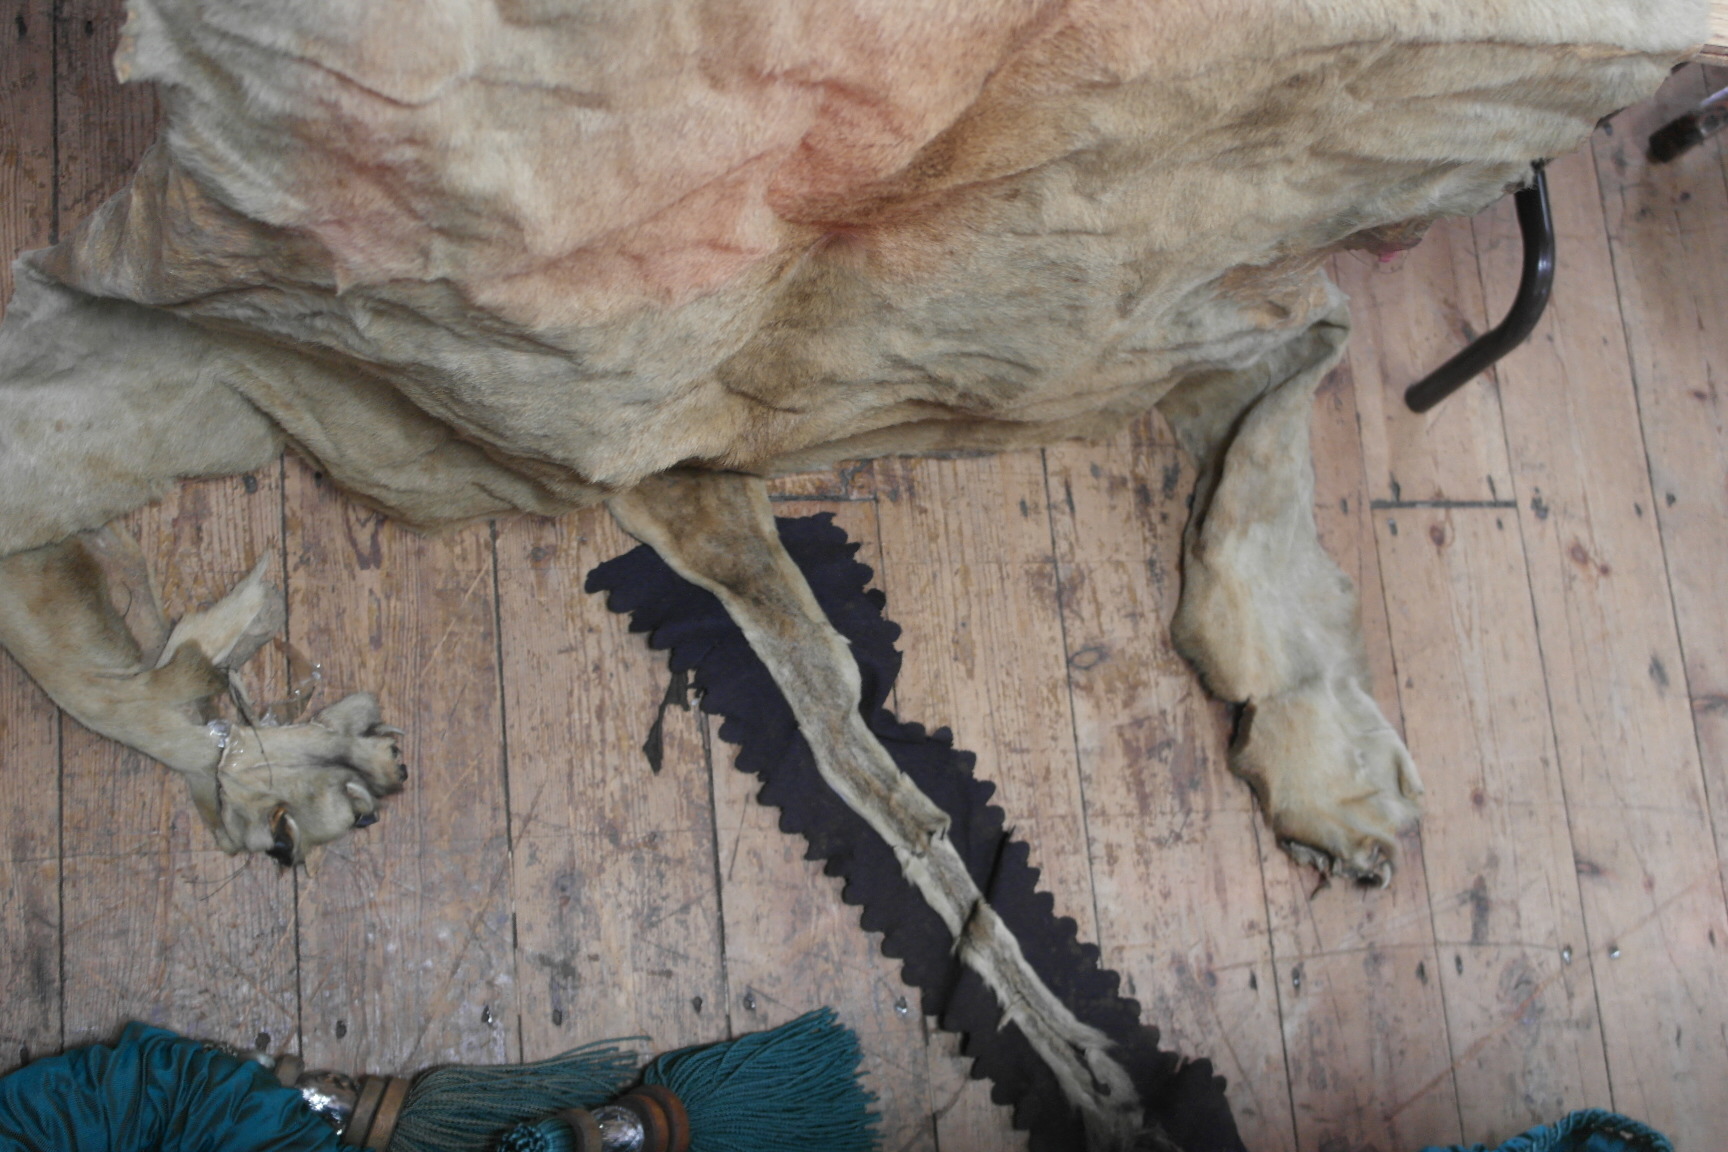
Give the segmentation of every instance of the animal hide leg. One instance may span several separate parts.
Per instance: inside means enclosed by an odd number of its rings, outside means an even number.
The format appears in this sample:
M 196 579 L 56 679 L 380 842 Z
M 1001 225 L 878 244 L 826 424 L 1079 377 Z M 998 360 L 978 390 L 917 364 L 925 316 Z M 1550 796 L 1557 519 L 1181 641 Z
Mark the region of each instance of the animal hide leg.
M 952 932 L 958 957 L 979 975 L 1046 1063 L 1087 1123 L 1088 1147 L 1096 1151 L 1147 1145 L 1141 1104 L 1129 1074 L 1112 1054 L 1109 1037 L 1079 1020 L 1034 972 L 1013 935 L 985 899 L 947 836 L 948 816 L 903 774 L 866 724 L 860 712 L 861 686 L 858 669 L 845 641 L 826 619 L 797 566 L 781 545 L 763 481 L 735 474 L 667 472 L 610 501 L 611 511 L 628 532 L 653 547 L 679 575 L 717 596 L 770 672 L 796 717 L 823 779 L 891 846 L 903 873 Z
M 91 530 L 165 495 L 180 478 L 244 473 L 271 461 L 282 451 L 281 433 L 249 401 L 220 381 L 227 369 L 213 340 L 173 314 L 122 301 L 98 299 L 54 283 L 33 268 L 28 257 L 15 263 L 16 291 L 0 327 L 0 556 L 61 541 L 73 533 Z
M 147 643 L 162 618 L 152 590 L 142 581 L 111 574 L 116 559 L 128 569 L 137 549 L 109 527 L 0 559 L 0 642 L 57 704 L 90 729 L 146 753 L 184 775 L 212 777 L 221 750 L 198 714 L 200 704 L 225 687 L 220 672 L 196 645 L 185 645 L 146 662 L 140 639 L 127 624 L 136 616 Z M 126 618 L 116 607 L 116 600 L 127 604 Z
M 1255 377 L 1223 372 L 1186 383 L 1159 406 L 1201 466 L 1192 516 L 1184 534 L 1183 591 L 1171 631 L 1178 648 L 1196 666 L 1212 693 L 1242 706 L 1230 764 L 1253 788 L 1276 834 L 1293 856 L 1331 873 L 1385 884 L 1396 861 L 1397 833 L 1416 819 L 1421 784 L 1406 746 L 1372 699 L 1352 584 L 1320 547 L 1312 512 L 1314 486 L 1309 430 L 1314 390 L 1341 353 L 1346 329 L 1341 322 L 1315 325 Z
M 310 723 L 268 727 L 212 722 L 214 700 L 227 686 L 226 672 L 252 654 L 283 622 L 280 593 L 266 582 L 264 561 L 215 606 L 188 616 L 168 632 L 135 542 L 107 527 L 0 558 L 0 646 L 4 646 L 55 702 L 86 727 L 155 758 L 184 777 L 198 812 L 224 849 L 263 852 L 285 864 L 301 861 L 306 850 L 373 821 L 380 798 L 401 789 L 405 777 L 395 731 L 382 725 L 372 696 L 357 693 L 323 710 Z

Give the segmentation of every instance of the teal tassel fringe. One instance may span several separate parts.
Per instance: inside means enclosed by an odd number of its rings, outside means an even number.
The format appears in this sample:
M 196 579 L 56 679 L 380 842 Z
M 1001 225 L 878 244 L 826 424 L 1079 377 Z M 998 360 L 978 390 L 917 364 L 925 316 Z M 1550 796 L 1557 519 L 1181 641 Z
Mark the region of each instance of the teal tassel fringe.
M 642 1083 L 664 1085 L 677 1095 L 690 1113 L 694 1152 L 807 1152 L 810 1148 L 832 1152 L 867 1152 L 876 1146 L 878 1118 L 871 1107 L 877 1098 L 857 1081 L 862 1052 L 854 1032 L 838 1024 L 834 1010 L 823 1007 L 776 1029 L 705 1047 L 683 1049 L 658 1058 L 643 1071 Z
M 677 1095 L 689 1114 L 693 1152 L 869 1152 L 877 1146 L 879 1118 L 873 1108 L 876 1097 L 861 1086 L 857 1075 L 862 1056 L 857 1037 L 826 1008 L 806 1014 L 779 1028 L 712 1045 L 679 1050 L 656 1059 L 643 1071 L 643 1084 L 664 1086 Z M 499 1146 L 499 1152 L 571 1152 L 574 1138 L 565 1122 L 555 1118 L 514 1128 Z
M 633 1082 L 637 1055 L 612 1040 L 589 1045 L 528 1065 L 478 1066 L 453 1065 L 428 1070 L 415 1077 L 390 1145 L 390 1152 L 491 1152 L 501 1134 L 518 1124 L 570 1106 L 595 1107 L 615 1097 Z
M 1636 1120 L 1602 1109 L 1587 1109 L 1573 1112 L 1554 1124 L 1533 1128 L 1493 1150 L 1484 1145 L 1427 1148 L 1422 1152 L 1675 1152 L 1672 1143 L 1661 1133 Z
M 511 1129 L 499 1142 L 497 1152 L 574 1152 L 575 1142 L 571 1130 L 562 1120 L 550 1118 L 534 1123 L 522 1123 Z

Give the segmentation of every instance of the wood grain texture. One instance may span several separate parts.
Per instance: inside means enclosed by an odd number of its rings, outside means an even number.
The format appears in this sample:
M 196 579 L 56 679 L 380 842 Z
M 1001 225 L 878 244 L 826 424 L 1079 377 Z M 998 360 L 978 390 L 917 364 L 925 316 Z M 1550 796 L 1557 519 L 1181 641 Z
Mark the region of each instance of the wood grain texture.
M 60 789 L 58 715 L 50 702 L 9 657 L 0 660 L 0 980 L 8 991 L 6 1012 L 0 1014 L 0 1075 L 36 1055 L 57 1050 L 61 1039 Z
M 1728 251 L 1728 189 L 1719 137 L 1663 166 L 1648 163 L 1641 144 L 1652 133 L 1728 80 L 1691 67 L 1676 75 L 1653 101 L 1622 114 L 1593 139 L 1596 168 L 1651 481 L 1651 507 L 1659 525 L 1684 662 L 1684 678 L 1712 806 L 1719 860 L 1728 841 L 1728 613 L 1724 604 L 1722 565 L 1728 554 L 1728 394 L 1728 329 L 1712 300 L 1728 299 L 1728 266 L 1701 255 Z
M 1103 963 L 1123 975 L 1123 993 L 1141 1001 L 1144 1021 L 1160 1029 L 1163 1046 L 1188 1056 L 1208 1055 L 1229 1083 L 1228 1094 L 1245 1144 L 1260 1151 L 1294 1147 L 1295 1138 L 1255 826 L 1259 818 L 1247 786 L 1229 775 L 1225 755 L 1229 721 L 1222 706 L 1208 699 L 1170 642 L 1165 625 L 1175 611 L 1182 530 L 1195 471 L 1155 417 L 1146 417 L 1108 445 L 1061 445 L 1047 452 L 1067 659 Z
M 517 1005 L 511 923 L 512 900 L 498 671 L 492 540 L 488 524 L 475 524 L 432 540 L 415 536 L 336 493 L 305 464 L 289 459 L 285 543 L 289 557 L 289 637 L 324 670 L 323 705 L 360 690 L 376 693 L 385 722 L 407 730 L 401 744 L 411 772 L 407 790 L 384 804 L 378 825 L 328 846 L 301 876 L 299 913 L 304 1050 L 309 1065 L 378 1072 L 410 1072 L 435 1062 L 497 1063 L 516 1055 Z
M 860 910 L 841 903 L 839 879 L 823 876 L 820 864 L 804 859 L 804 842 L 779 832 L 775 812 L 755 802 L 756 778 L 733 769 L 733 749 L 715 739 L 713 746 L 713 778 L 721 902 L 724 909 L 728 1012 L 734 1034 L 771 1027 L 827 1003 L 861 1038 L 866 1086 L 879 1095 L 884 1149 L 936 1150 L 932 1110 L 942 1106 L 941 1087 L 963 1077 L 962 1064 L 943 1055 L 940 1041 L 927 1057 L 926 1030 L 916 992 L 900 982 L 899 963 L 881 955 L 881 935 L 860 930 Z M 852 539 L 863 544 L 858 559 L 880 571 L 875 509 L 871 504 L 791 501 L 776 503 L 776 515 L 792 517 L 830 511 Z M 980 1143 L 943 1139 L 940 1148 L 999 1148 L 1007 1120 L 993 1109 L 989 1141 Z M 944 1075 L 939 1081 L 927 1072 L 933 1062 Z
M 892 485 L 877 505 L 881 529 L 881 585 L 887 592 L 908 658 L 895 697 L 903 718 L 953 729 L 957 746 L 977 753 L 977 774 L 997 784 L 996 796 L 1022 837 L 1033 845 L 1033 863 L 1043 870 L 1042 888 L 1055 894 L 1059 914 L 1075 916 L 1084 939 L 1097 939 L 1071 710 L 1065 683 L 1067 666 L 1042 456 L 1036 451 L 975 460 L 879 460 L 878 486 Z
M 694 709 L 666 709 L 663 766 L 655 775 L 641 750 L 667 686 L 666 660 L 582 585 L 592 567 L 634 547 L 603 509 L 591 509 L 557 521 L 523 520 L 500 524 L 497 541 L 502 621 L 519 988 L 524 1059 L 537 1059 L 593 1039 L 645 1033 L 655 1051 L 727 1037 L 728 1025 L 708 750 L 701 717 Z
M 1420 246 L 1385 264 L 1361 253 L 1345 253 L 1332 261 L 1332 274 L 1351 302 L 1352 334 L 1346 355 L 1362 416 L 1361 441 L 1371 499 L 1411 501 L 1477 501 L 1503 499 L 1510 485 L 1505 445 L 1491 383 L 1480 379 L 1463 387 L 1443 404 L 1422 416 L 1409 412 L 1401 399 L 1406 388 L 1433 371 L 1493 323 L 1485 307 L 1473 233 L 1468 220 L 1436 221 Z
M 1615 282 L 1596 174 L 1588 151 L 1550 165 L 1550 186 L 1563 269 L 1550 310 L 1530 343 L 1500 364 L 1501 391 L 1524 530 L 1531 587 L 1582 894 L 1615 1107 L 1665 1129 L 1679 1146 L 1712 1147 L 1728 1142 L 1728 1117 L 1718 1097 L 1728 1075 L 1722 1005 L 1728 1002 L 1728 921 L 1650 483 L 1618 303 L 1606 286 Z M 1517 246 L 1508 212 L 1479 219 L 1486 281 L 1511 286 Z
M 0 118 L 0 310 L 9 299 L 12 288 L 11 260 L 18 251 L 46 246 L 54 235 L 54 103 L 53 0 L 12 0 L 1 9 L 9 26 L 5 50 L 0 53 L 0 105 L 7 110 Z
M 1511 510 L 1473 508 L 1385 510 L 1377 515 L 1379 544 L 1396 608 L 1391 619 L 1409 745 L 1430 784 L 1424 804 L 1423 842 L 1440 963 L 1428 969 L 1441 988 L 1465 1142 L 1496 1145 L 1525 1129 L 1609 1099 L 1609 1084 L 1563 788 L 1543 684 L 1518 518 Z
M 60 1045 L 60 965 L 59 751 L 57 710 L 8 657 L 0 657 L 0 986 L 9 990 L 8 1010 L 0 1013 L 0 1074 Z M 0 177 L 0 315 L 12 292 L 11 256 L 16 250 L 43 246 L 51 240 L 53 225 L 53 102 L 52 3 L 48 0 L 15 0 L 4 9 L 14 30 L 0 61 Z
M 59 0 L 54 5 L 57 101 L 53 111 L 59 158 L 57 177 L 58 236 L 68 236 L 73 226 L 124 185 L 155 134 L 161 117 L 153 86 L 118 84 L 111 62 L 126 15 L 123 6 L 107 0 Z
M 1299 1146 L 1304 1148 L 1365 1147 L 1388 1149 L 1456 1142 L 1459 1125 L 1455 1084 L 1450 1067 L 1425 885 L 1420 882 L 1420 856 L 1408 847 L 1393 887 L 1383 891 L 1335 888 L 1316 892 L 1313 877 L 1274 852 L 1264 828 L 1256 827 L 1267 861 L 1267 890 Z

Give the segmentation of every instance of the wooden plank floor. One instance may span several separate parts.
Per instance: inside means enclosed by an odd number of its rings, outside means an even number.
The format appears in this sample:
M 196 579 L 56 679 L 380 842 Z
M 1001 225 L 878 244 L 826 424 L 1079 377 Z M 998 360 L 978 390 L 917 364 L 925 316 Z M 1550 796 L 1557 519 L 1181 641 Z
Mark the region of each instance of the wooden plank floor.
M 902 718 L 952 727 L 1033 847 L 1046 884 L 1176 1048 L 1218 1063 L 1252 1149 L 1396 1149 L 1501 1138 L 1580 1106 L 1614 1106 L 1658 1125 L 1688 1149 L 1728 1147 L 1728 907 L 1728 580 L 1728 166 L 1717 143 L 1652 169 L 1639 140 L 1728 78 L 1691 66 L 1551 170 L 1561 249 L 1556 301 L 1532 343 L 1425 419 L 1401 410 L 1400 388 L 1498 315 L 1516 278 L 1517 238 L 1507 207 L 1441 227 L 1397 269 L 1341 258 L 1334 270 L 1355 303 L 1353 346 L 1316 407 L 1317 513 L 1327 545 L 1359 585 L 1378 697 L 1405 731 L 1428 784 L 1424 821 L 1389 892 L 1320 885 L 1276 850 L 1245 789 L 1224 770 L 1225 713 L 1199 691 L 1166 637 L 1191 465 L 1152 418 L 1108 442 L 967 461 L 888 461 L 778 485 L 783 513 L 831 512 L 864 547 L 909 655 L 896 697 Z M 404 728 L 414 777 L 380 822 L 292 872 L 219 854 L 168 774 L 63 719 L 7 659 L 0 663 L 0 1068 L 111 1033 L 130 1017 L 241 1043 L 259 1038 L 349 1070 L 407 1071 L 433 1062 L 530 1060 L 593 1038 L 646 1032 L 658 1048 L 726 1037 L 831 1003 L 861 1032 L 891 1149 L 996 1150 L 1020 1143 L 836 892 L 775 824 L 700 713 L 669 709 L 660 773 L 639 752 L 666 685 L 665 664 L 580 587 L 589 568 L 630 545 L 603 513 L 502 522 L 420 540 L 349 502 L 292 458 L 252 476 L 193 486 L 132 518 L 175 613 L 211 598 L 268 552 L 289 592 L 291 641 L 324 667 L 324 701 L 369 688 Z M 107 65 L 119 18 L 107 0 L 10 0 L 16 35 L 0 59 L 0 238 L 8 250 L 51 242 L 119 185 L 155 129 L 151 94 L 116 88 Z M 268 652 L 251 672 L 263 695 L 281 692 L 288 669 Z

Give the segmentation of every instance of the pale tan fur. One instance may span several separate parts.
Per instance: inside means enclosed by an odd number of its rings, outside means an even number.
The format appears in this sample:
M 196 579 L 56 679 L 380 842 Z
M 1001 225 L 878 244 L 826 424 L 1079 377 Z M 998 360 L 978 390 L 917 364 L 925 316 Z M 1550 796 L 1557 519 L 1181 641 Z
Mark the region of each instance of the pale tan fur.
M 307 849 L 334 840 L 376 813 L 379 799 L 401 789 L 405 774 L 392 731 L 381 725 L 376 703 L 368 694 L 354 694 L 323 710 L 308 723 L 276 727 L 213 721 L 212 699 L 228 689 L 227 674 L 255 652 L 282 623 L 280 596 L 265 581 L 265 560 L 211 609 L 186 615 L 168 635 L 135 542 L 107 528 L 0 559 L 0 643 L 63 709 L 89 728 L 157 759 L 184 778 L 200 815 L 225 851 L 267 852 L 285 864 L 301 861 Z
M 0 555 L 6 643 L 69 709 L 212 787 L 193 713 L 220 651 L 258 605 L 248 600 L 188 626 L 163 663 L 124 654 L 74 559 L 41 550 L 159 496 L 180 477 L 248 470 L 290 443 L 346 489 L 422 528 L 515 510 L 549 514 L 624 493 L 674 468 L 775 474 L 856 455 L 1017 447 L 1106 432 L 1156 403 L 1203 466 L 1175 635 L 1214 691 L 1244 708 L 1234 767 L 1255 785 L 1278 835 L 1330 868 L 1382 880 L 1420 785 L 1403 747 L 1368 695 L 1348 587 L 1314 542 L 1302 408 L 1345 336 L 1343 307 L 1319 269 L 1331 250 L 1396 243 L 1436 215 L 1475 212 L 1522 178 L 1532 160 L 1572 149 L 1604 114 L 1644 96 L 1704 33 L 1703 0 L 1361 0 L 1317 6 L 1270 0 L 1193 4 L 996 0 L 957 6 L 678 0 L 657 4 L 426 2 L 415 19 L 333 1 L 132 0 L 120 72 L 159 85 L 169 125 L 131 183 L 59 246 L 24 256 L 0 338 Z M 216 820 L 229 847 L 275 844 L 266 805 L 287 804 L 305 843 L 336 832 L 335 776 L 294 797 L 241 787 L 239 760 L 284 764 L 267 733 L 230 746 L 241 827 Z M 89 670 L 119 663 L 125 691 Z M 366 740 L 346 717 L 323 731 Z
M 1342 875 L 1386 883 L 1397 857 L 1397 833 L 1415 820 L 1421 783 L 1405 744 L 1374 701 L 1358 629 L 1354 588 L 1318 543 L 1314 521 L 1309 425 L 1314 389 L 1341 352 L 1346 332 L 1340 307 L 1332 321 L 1313 325 L 1307 355 L 1266 361 L 1265 390 L 1255 397 L 1242 376 L 1212 375 L 1183 383 L 1160 406 L 1180 438 L 1202 465 L 1193 514 L 1185 532 L 1182 594 L 1172 627 L 1174 640 L 1216 696 L 1243 704 L 1230 766 L 1252 785 L 1279 839 L 1300 858 Z

